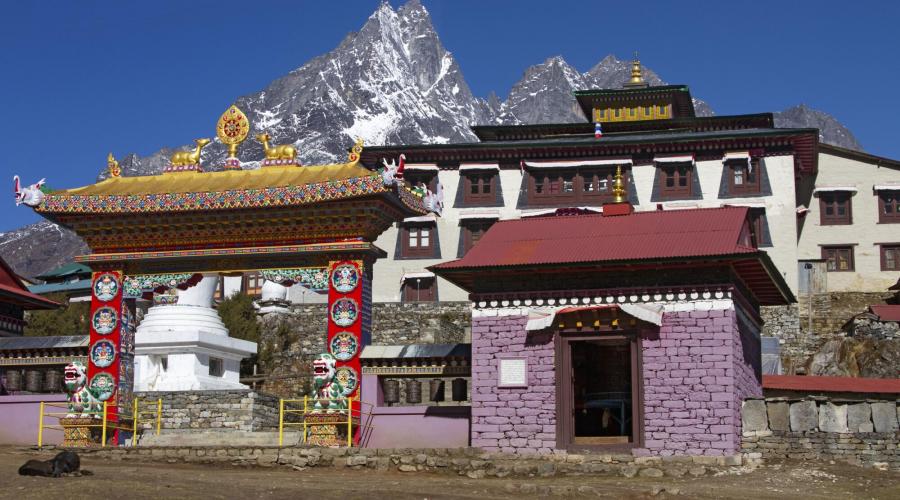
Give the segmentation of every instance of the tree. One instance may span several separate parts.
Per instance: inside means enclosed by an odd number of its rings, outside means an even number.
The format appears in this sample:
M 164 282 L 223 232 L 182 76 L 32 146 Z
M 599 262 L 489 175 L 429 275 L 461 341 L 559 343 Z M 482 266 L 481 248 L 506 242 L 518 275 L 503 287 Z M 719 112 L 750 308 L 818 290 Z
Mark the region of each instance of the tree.
M 260 327 L 257 321 L 257 314 L 251 297 L 241 293 L 236 293 L 220 302 L 218 306 L 218 313 L 229 332 L 230 337 L 236 338 L 258 343 L 260 338 Z M 254 355 L 241 361 L 241 375 L 252 375 L 253 367 L 257 362 L 258 356 Z
M 69 302 L 65 293 L 47 294 L 46 298 L 66 305 L 57 309 L 38 311 L 28 311 L 26 316 L 27 324 L 24 330 L 24 336 L 50 336 L 73 335 L 89 335 L 89 327 L 90 301 Z

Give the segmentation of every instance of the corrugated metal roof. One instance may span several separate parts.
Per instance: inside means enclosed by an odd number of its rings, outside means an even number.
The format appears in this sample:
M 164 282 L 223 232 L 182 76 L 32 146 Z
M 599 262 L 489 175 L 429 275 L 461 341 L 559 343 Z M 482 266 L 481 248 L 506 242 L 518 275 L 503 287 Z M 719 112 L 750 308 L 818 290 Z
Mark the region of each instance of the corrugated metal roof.
M 450 269 L 526 265 L 576 263 L 714 256 L 757 253 L 757 249 L 738 244 L 747 214 L 747 207 L 725 207 L 723 208 L 639 212 L 624 216 L 585 215 L 501 221 L 493 225 L 473 248 L 461 259 L 436 265 L 434 269 Z
M 0 338 L 0 351 L 9 350 L 23 350 L 44 349 L 63 348 L 86 347 L 89 345 L 89 335 L 74 335 L 72 336 L 57 336 L 35 337 L 4 337 Z
M 870 311 L 878 317 L 880 321 L 896 321 L 900 322 L 900 305 L 871 305 L 869 307 Z
M 900 379 L 883 379 L 848 377 L 820 376 L 770 375 L 763 375 L 763 389 L 788 390 L 802 392 L 837 392 L 860 393 L 881 393 L 900 394 Z
M 35 294 L 45 294 L 66 291 L 71 291 L 84 290 L 89 291 L 91 287 L 91 281 L 86 279 L 73 282 L 57 283 L 50 283 L 34 285 L 28 287 L 29 291 Z
M 85 265 L 78 263 L 69 263 L 37 276 L 35 276 L 37 279 L 46 280 L 54 278 L 61 278 L 73 275 L 84 274 L 89 276 L 92 272 L 91 268 Z
M 454 357 L 467 358 L 471 357 L 471 344 L 412 344 L 410 345 L 370 345 L 365 347 L 360 355 L 360 359 L 382 359 L 411 358 L 449 358 Z

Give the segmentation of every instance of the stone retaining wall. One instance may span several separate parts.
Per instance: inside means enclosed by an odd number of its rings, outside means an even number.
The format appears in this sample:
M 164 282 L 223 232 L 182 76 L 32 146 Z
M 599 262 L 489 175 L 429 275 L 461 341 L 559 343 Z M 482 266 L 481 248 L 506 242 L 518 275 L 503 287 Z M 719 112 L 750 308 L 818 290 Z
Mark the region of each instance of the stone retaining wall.
M 279 399 L 273 396 L 247 390 L 221 390 L 217 391 L 144 392 L 134 394 L 145 402 L 162 399 L 162 420 L 161 425 L 163 429 L 230 429 L 246 431 L 255 431 L 278 428 L 279 410 Z M 147 430 L 155 424 L 148 421 L 143 427 Z
M 358 469 L 397 470 L 403 472 L 417 472 L 426 471 L 467 476 L 471 478 L 519 476 L 517 477 L 593 474 L 621 475 L 626 477 L 703 476 L 727 468 L 747 463 L 740 455 L 726 456 L 634 457 L 630 455 L 599 454 L 595 455 L 578 455 L 559 452 L 550 455 L 487 453 L 475 448 L 425 449 L 366 449 L 348 448 L 272 447 L 249 446 L 245 447 L 149 447 L 93 449 L 77 449 L 78 453 L 117 460 L 156 461 L 195 463 L 218 463 L 267 467 L 286 466 L 301 470 L 308 467 L 348 467 Z
M 742 410 L 743 430 L 742 448 L 746 457 L 754 459 L 794 459 L 837 460 L 859 465 L 870 465 L 886 464 L 893 469 L 900 469 L 900 408 L 897 401 L 844 401 L 820 399 L 792 400 L 781 398 L 749 399 L 744 401 Z
M 327 304 L 299 304 L 290 306 L 290 312 L 285 314 L 268 314 L 260 318 L 259 366 L 261 371 L 269 377 L 260 387 L 265 392 L 287 398 L 294 398 L 311 392 L 312 359 L 319 354 L 327 351 L 325 344 L 326 336 Z M 468 342 L 470 338 L 471 319 L 470 302 L 374 303 L 372 313 L 372 345 L 395 345 Z

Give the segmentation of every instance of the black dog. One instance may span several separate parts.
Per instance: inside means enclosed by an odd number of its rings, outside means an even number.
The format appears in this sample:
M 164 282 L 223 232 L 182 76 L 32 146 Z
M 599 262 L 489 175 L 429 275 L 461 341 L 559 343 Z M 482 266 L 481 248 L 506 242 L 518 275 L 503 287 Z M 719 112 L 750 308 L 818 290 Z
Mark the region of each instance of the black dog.
M 80 470 L 80 459 L 76 452 L 65 451 L 56 455 L 53 459 L 44 461 L 38 460 L 30 460 L 23 465 L 18 471 L 20 475 L 28 476 L 59 477 L 63 475 L 92 475 L 91 471 Z

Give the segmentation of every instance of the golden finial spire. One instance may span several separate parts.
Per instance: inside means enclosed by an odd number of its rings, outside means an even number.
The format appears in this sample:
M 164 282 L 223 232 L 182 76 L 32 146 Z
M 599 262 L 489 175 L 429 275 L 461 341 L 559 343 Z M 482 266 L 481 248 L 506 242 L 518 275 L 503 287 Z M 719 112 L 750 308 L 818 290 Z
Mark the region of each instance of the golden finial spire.
M 644 81 L 642 75 L 642 69 L 640 61 L 638 57 L 638 53 L 636 50 L 634 53 L 634 58 L 632 62 L 631 77 L 629 81 L 623 86 L 628 87 L 645 87 L 648 85 Z
M 119 177 L 121 174 L 121 169 L 118 162 L 115 158 L 111 152 L 110 152 L 108 156 L 108 172 L 110 177 Z
M 626 195 L 626 191 L 624 187 L 623 177 L 622 175 L 621 166 L 617 166 L 616 174 L 613 181 L 613 187 L 612 191 L 614 203 L 623 203 L 627 201 Z

